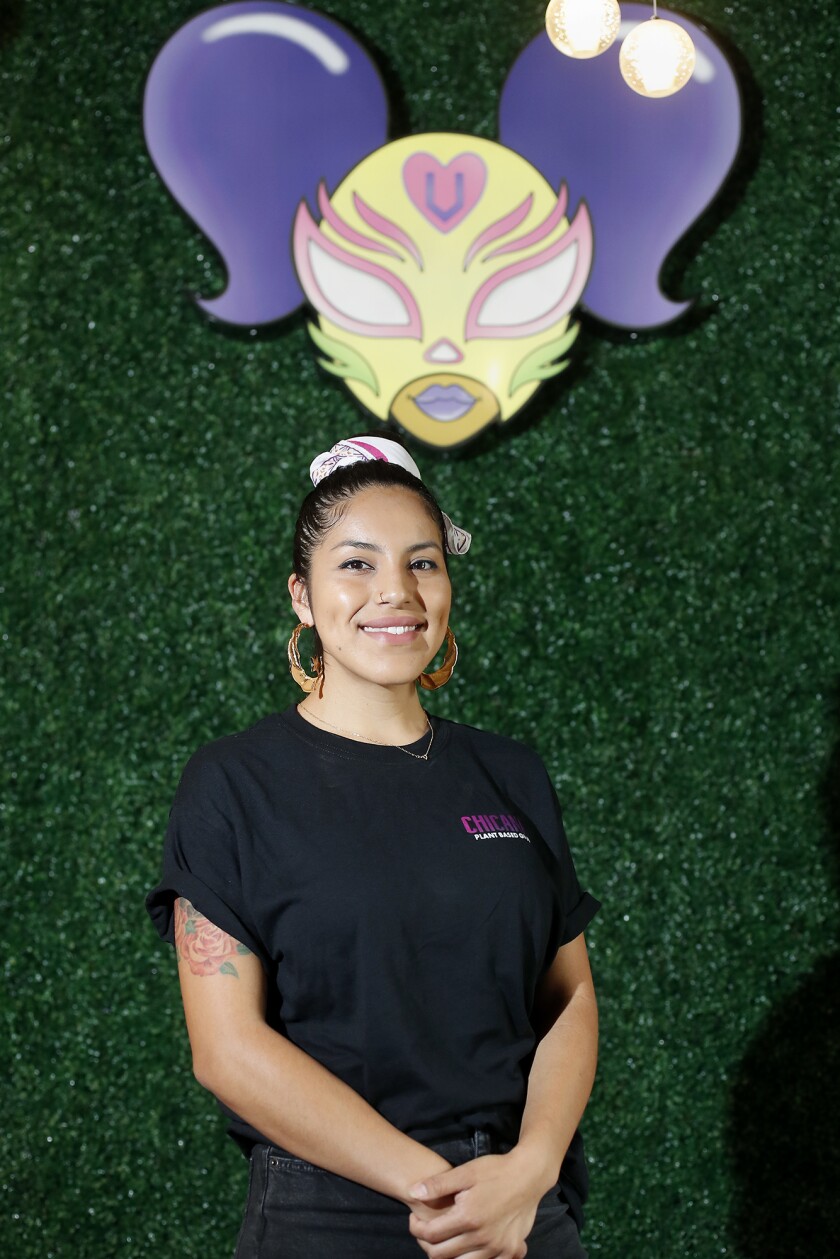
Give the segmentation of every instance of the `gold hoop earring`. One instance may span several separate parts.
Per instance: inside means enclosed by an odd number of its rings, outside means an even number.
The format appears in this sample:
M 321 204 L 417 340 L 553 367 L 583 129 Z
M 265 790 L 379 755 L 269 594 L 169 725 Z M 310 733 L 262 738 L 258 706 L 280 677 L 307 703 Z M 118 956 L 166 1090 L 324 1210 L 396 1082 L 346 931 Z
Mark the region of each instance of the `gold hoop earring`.
M 290 638 L 287 650 L 290 672 L 295 681 L 304 692 L 310 693 L 319 687 L 319 697 L 323 696 L 324 676 L 323 660 L 317 654 L 312 657 L 310 662 L 316 676 L 311 676 L 306 673 L 301 661 L 298 643 L 300 633 L 307 627 L 301 622 L 295 628 Z
M 429 690 L 436 690 L 446 684 L 450 679 L 458 658 L 458 650 L 454 635 L 448 625 L 445 640 L 446 648 L 444 660 L 440 668 L 432 673 L 422 672 L 418 680 L 422 688 Z

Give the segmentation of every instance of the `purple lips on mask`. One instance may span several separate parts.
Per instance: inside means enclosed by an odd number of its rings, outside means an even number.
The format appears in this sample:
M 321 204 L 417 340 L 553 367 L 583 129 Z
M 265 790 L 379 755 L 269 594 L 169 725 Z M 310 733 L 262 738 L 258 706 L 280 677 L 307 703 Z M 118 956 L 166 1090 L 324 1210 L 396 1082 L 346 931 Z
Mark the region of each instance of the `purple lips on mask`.
M 421 411 L 432 419 L 445 423 L 461 419 L 476 404 L 477 398 L 459 385 L 442 386 L 437 384 L 428 387 L 412 399 Z

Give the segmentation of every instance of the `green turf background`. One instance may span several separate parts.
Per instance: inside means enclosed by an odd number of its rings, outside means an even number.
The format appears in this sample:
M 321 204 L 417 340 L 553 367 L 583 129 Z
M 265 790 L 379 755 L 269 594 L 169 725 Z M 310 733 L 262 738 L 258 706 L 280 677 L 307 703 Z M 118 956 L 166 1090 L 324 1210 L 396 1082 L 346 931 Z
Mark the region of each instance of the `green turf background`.
M 445 506 L 476 535 L 469 560 L 457 563 L 455 626 L 463 660 L 433 710 L 532 741 L 559 787 L 581 875 L 605 905 L 589 934 L 603 1017 L 602 1066 L 585 1125 L 594 1181 L 585 1240 L 604 1259 L 829 1256 L 838 1240 L 838 847 L 840 843 L 837 284 L 839 47 L 834 0 L 803 5 L 693 0 L 689 10 L 741 50 L 748 115 L 745 154 L 716 215 L 669 269 L 672 295 L 698 295 L 700 315 L 665 336 L 629 337 L 585 325 L 574 370 L 546 389 L 530 415 L 456 456 L 419 455 Z M 162 830 L 181 765 L 195 747 L 294 699 L 283 650 L 292 622 L 284 592 L 291 528 L 310 456 L 360 424 L 350 398 L 317 368 L 302 323 L 249 339 L 207 325 L 186 294 L 219 290 L 224 278 L 212 251 L 170 201 L 143 148 L 139 112 L 144 76 L 159 45 L 201 5 L 184 0 L 82 0 L 64 4 L 0 2 L 0 361 L 3 470 L 3 1042 L 0 1251 L 14 1259 L 230 1256 L 247 1170 L 191 1072 L 172 959 L 145 919 L 141 898 L 156 877 Z M 376 54 L 395 100 L 397 132 L 456 129 L 494 138 L 497 92 L 516 53 L 540 28 L 543 6 L 533 0 L 319 0 L 319 9 L 353 25 Z

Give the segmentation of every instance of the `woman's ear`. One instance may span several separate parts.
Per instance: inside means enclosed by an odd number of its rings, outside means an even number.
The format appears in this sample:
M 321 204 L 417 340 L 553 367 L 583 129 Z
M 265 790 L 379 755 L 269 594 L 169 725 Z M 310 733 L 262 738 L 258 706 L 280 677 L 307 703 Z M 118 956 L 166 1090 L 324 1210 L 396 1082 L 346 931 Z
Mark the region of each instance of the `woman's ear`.
M 300 621 L 305 625 L 310 627 L 314 625 L 314 619 L 309 606 L 308 593 L 305 581 L 293 572 L 288 581 L 288 588 L 294 610 Z

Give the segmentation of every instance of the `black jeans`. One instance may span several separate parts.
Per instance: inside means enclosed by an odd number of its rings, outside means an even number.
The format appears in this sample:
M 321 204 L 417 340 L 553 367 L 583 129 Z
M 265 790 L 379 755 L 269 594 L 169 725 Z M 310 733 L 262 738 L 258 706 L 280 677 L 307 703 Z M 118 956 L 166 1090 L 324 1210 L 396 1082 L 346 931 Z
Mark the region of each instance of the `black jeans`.
M 408 1208 L 398 1201 L 294 1157 L 274 1146 L 258 1145 L 253 1148 L 247 1206 L 234 1259 L 421 1259 L 423 1252 L 408 1230 Z M 575 1224 L 558 1184 L 541 1199 L 533 1229 L 528 1237 L 528 1259 L 588 1259 Z M 512 1147 L 479 1130 L 471 1136 L 429 1145 L 455 1167 L 485 1154 L 506 1152 Z

